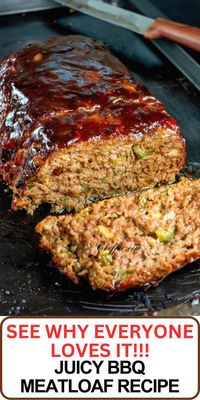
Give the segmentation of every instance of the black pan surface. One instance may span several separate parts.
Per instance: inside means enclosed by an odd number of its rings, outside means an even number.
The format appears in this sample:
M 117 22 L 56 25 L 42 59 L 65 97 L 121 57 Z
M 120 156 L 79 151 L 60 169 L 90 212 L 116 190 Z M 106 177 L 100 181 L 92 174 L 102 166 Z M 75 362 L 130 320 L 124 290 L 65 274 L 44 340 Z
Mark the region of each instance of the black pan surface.
M 161 282 L 158 287 L 145 290 L 130 291 L 112 296 L 104 293 L 93 293 L 88 286 L 77 286 L 69 282 L 53 267 L 49 256 L 39 250 L 38 245 L 38 239 L 34 233 L 34 225 L 47 214 L 47 209 L 43 208 L 36 212 L 34 217 L 28 216 L 23 212 L 10 212 L 11 194 L 1 186 L 0 193 L 0 315 L 67 315 L 71 314 L 80 315 L 138 315 L 149 314 L 190 301 L 200 295 L 200 262 L 196 262 L 173 274 Z M 52 36 L 77 33 L 97 38 L 107 42 L 114 51 L 160 100 L 164 102 L 170 113 L 176 118 L 180 125 L 187 144 L 189 170 L 186 172 L 200 177 L 200 95 L 192 85 L 162 56 L 155 50 L 153 46 L 140 37 L 124 29 L 119 28 L 78 13 L 68 13 L 67 9 L 59 9 L 52 11 L 5 17 L 0 18 L 0 58 L 23 47 L 29 43 L 44 39 Z M 200 2 L 193 0 L 158 0 L 154 2 L 172 18 L 193 24 L 200 25 Z M 130 3 L 126 0 L 125 5 L 129 7 Z M 200 55 L 195 55 L 198 61 Z

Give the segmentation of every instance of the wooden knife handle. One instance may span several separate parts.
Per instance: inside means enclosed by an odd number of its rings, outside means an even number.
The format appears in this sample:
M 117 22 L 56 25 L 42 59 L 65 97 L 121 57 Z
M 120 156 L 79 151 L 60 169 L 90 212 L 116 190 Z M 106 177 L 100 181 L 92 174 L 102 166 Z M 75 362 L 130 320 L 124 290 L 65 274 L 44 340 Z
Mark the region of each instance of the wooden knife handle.
M 172 21 L 161 18 L 157 18 L 152 25 L 148 28 L 144 34 L 145 38 L 152 40 L 157 39 L 164 38 L 169 39 L 177 43 L 185 46 L 197 51 L 200 51 L 200 30 L 199 28 L 186 25 Z

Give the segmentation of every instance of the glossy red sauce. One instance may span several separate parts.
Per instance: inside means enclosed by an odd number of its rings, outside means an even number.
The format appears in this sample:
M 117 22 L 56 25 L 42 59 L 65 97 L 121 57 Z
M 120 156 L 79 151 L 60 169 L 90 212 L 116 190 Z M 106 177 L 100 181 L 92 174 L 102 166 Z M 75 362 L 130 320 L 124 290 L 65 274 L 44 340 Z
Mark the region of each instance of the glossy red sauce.
M 146 88 L 131 77 L 126 67 L 117 59 L 113 56 L 105 45 L 92 39 L 79 36 L 69 36 L 49 40 L 31 45 L 19 52 L 11 55 L 2 62 L 0 70 L 0 164 L 8 183 L 18 182 L 18 187 L 35 174 L 46 158 L 53 150 L 89 140 L 110 139 L 117 135 L 141 136 L 160 127 L 170 128 L 175 134 L 178 130 L 175 120 L 168 115 L 162 104 L 151 95 Z

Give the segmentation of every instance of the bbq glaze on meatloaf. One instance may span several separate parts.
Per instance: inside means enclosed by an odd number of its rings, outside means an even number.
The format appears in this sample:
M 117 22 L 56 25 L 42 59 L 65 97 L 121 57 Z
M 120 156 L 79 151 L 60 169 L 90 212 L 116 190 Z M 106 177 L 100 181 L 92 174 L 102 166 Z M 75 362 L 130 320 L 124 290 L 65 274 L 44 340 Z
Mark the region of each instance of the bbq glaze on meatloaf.
M 125 66 L 111 54 L 107 46 L 98 41 L 80 36 L 66 36 L 52 39 L 32 45 L 7 57 L 0 65 L 0 171 L 5 181 L 13 190 L 13 209 L 25 208 L 30 214 L 42 203 L 50 203 L 55 211 L 80 209 L 92 201 L 116 194 L 154 185 L 158 183 L 173 180 L 185 162 L 185 145 L 176 122 L 166 111 L 162 104 L 140 83 L 135 81 Z
M 78 283 L 81 277 L 89 281 L 93 289 L 101 289 L 113 291 L 123 290 L 128 288 L 143 286 L 157 281 L 178 269 L 200 257 L 200 180 L 192 180 L 182 178 L 179 183 L 168 185 L 155 189 L 150 189 L 105 200 L 84 209 L 74 216 L 49 216 L 38 224 L 36 230 L 41 236 L 41 247 L 50 251 L 55 263 L 71 280 Z

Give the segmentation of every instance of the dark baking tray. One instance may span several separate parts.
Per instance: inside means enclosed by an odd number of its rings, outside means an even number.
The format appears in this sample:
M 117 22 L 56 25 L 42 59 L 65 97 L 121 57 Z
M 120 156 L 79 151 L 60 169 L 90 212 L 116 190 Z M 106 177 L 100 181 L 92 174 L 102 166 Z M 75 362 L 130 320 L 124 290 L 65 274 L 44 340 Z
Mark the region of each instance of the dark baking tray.
M 146 291 L 142 290 L 131 291 L 111 296 L 105 293 L 94 293 L 86 286 L 78 287 L 71 283 L 52 266 L 49 256 L 39 250 L 37 237 L 34 233 L 34 226 L 45 214 L 47 210 L 43 208 L 36 212 L 34 217 L 28 216 L 23 212 L 10 212 L 11 195 L 1 187 L 0 200 L 0 314 L 35 315 L 66 315 L 70 314 L 83 315 L 135 315 L 150 314 L 191 300 L 200 295 L 200 263 L 195 263 L 170 276 L 161 282 L 159 286 Z M 163 57 L 155 50 L 153 46 L 138 36 L 124 29 L 119 28 L 78 13 L 68 13 L 67 9 L 59 9 L 52 11 L 5 17 L 0 17 L 0 58 L 23 47 L 28 43 L 58 35 L 75 33 L 79 33 L 101 39 L 108 43 L 112 49 L 146 85 L 155 95 L 163 101 L 172 115 L 177 119 L 180 124 L 187 143 L 188 159 L 189 166 L 198 176 L 200 169 L 200 95 L 186 79 Z M 195 1 L 177 1 L 173 0 L 173 8 L 166 9 L 172 2 L 163 0 L 156 3 L 166 7 L 165 11 L 169 9 L 168 15 L 187 22 L 187 13 L 181 16 L 179 9 L 186 10 L 190 3 L 189 23 L 200 24 L 197 19 L 200 15 L 200 4 Z M 194 22 L 190 19 L 194 12 Z M 192 14 L 192 3 L 195 7 Z

